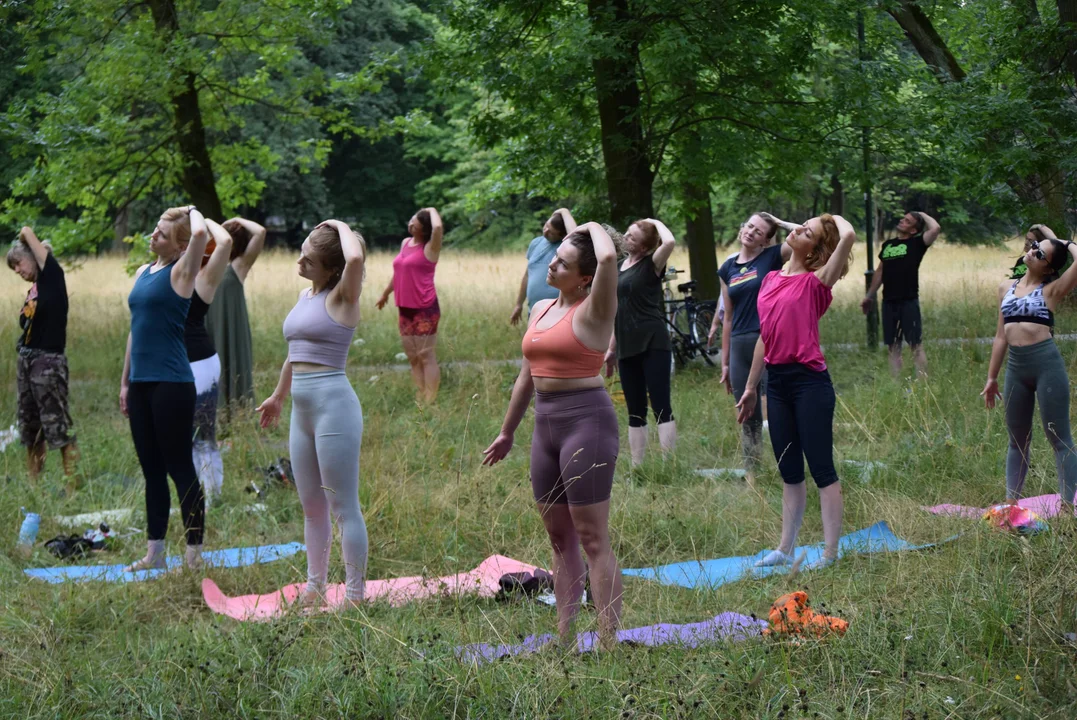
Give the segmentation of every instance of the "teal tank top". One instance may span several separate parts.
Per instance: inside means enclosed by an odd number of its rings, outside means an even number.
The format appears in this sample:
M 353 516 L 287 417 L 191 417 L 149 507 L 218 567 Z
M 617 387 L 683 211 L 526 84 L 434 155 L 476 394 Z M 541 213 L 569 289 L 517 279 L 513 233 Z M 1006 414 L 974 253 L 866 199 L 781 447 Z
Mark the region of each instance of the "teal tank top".
M 191 300 L 178 295 L 171 286 L 172 263 L 156 272 L 147 269 L 137 278 L 128 298 L 131 320 L 131 349 L 130 382 L 195 382 L 188 360 L 185 339 L 185 323 Z

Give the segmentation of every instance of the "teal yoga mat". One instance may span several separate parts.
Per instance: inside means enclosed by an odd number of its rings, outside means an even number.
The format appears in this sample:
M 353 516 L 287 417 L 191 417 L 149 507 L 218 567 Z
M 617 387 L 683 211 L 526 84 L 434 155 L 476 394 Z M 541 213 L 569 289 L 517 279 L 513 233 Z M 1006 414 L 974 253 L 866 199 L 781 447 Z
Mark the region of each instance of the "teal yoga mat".
M 622 570 L 624 575 L 689 588 L 714 588 L 749 577 L 762 577 L 789 572 L 788 566 L 757 568 L 753 564 L 769 552 L 765 550 L 754 555 L 684 562 L 648 568 Z M 839 557 L 852 553 L 872 553 L 914 550 L 932 547 L 936 544 L 914 545 L 895 535 L 886 522 L 882 521 L 869 527 L 844 536 L 839 540 Z M 824 544 L 798 547 L 793 554 L 797 557 L 806 554 L 802 567 L 820 559 L 823 554 Z

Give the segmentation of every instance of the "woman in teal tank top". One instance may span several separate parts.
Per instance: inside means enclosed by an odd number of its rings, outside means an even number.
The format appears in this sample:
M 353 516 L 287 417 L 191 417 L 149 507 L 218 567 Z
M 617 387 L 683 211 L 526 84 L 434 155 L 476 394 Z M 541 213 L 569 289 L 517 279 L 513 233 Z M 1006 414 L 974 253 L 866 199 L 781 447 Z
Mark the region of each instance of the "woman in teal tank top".
M 120 409 L 129 419 L 133 439 L 146 484 L 146 504 L 148 547 L 146 556 L 126 568 L 128 572 L 165 568 L 165 540 L 170 512 L 169 474 L 176 486 L 187 540 L 186 567 L 200 568 L 204 520 L 204 498 L 192 459 L 192 430 L 194 419 L 195 393 L 194 378 L 188 362 L 184 331 L 194 285 L 209 237 L 206 221 L 194 206 L 166 209 L 152 235 L 150 247 L 157 260 L 139 269 L 128 302 L 131 312 L 131 329 L 127 343 L 120 394 Z

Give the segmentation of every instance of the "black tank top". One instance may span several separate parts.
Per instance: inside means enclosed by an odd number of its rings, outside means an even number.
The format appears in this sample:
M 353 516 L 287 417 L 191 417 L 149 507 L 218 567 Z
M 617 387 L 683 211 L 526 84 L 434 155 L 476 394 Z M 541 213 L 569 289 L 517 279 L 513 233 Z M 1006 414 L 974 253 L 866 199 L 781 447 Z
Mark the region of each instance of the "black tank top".
M 209 307 L 201 298 L 195 289 L 192 296 L 185 324 L 185 340 L 188 358 L 188 362 L 192 363 L 212 357 L 216 352 L 212 340 L 207 331 L 205 320 Z
M 617 291 L 618 295 L 618 307 L 615 319 L 615 329 L 618 359 L 632 357 L 650 350 L 669 350 L 671 345 L 665 318 L 665 306 L 661 279 L 656 272 L 652 256 L 648 255 L 629 268 L 619 272 Z

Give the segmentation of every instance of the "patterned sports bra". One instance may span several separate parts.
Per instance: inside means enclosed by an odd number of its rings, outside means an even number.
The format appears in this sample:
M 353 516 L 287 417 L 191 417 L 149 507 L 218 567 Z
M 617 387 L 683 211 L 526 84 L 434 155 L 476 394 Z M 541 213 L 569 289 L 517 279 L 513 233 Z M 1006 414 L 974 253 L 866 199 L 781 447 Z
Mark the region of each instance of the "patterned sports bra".
M 1004 297 L 1000 307 L 1004 323 L 1025 322 L 1053 327 L 1054 323 L 1053 313 L 1048 309 L 1043 293 L 1043 283 L 1038 286 L 1026 296 L 1017 297 L 1014 292 L 1016 286 L 1020 280 L 1016 280 Z

